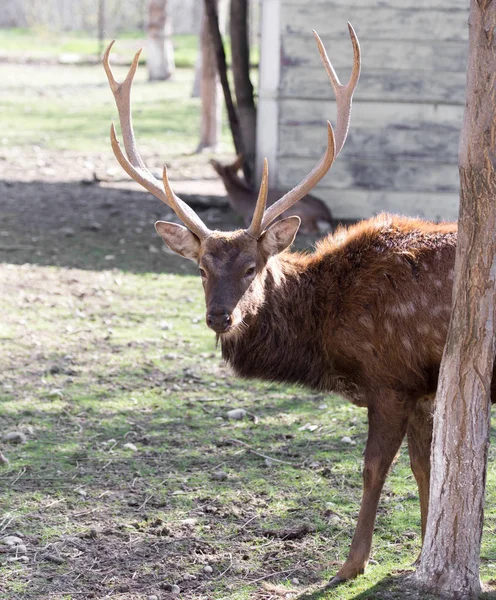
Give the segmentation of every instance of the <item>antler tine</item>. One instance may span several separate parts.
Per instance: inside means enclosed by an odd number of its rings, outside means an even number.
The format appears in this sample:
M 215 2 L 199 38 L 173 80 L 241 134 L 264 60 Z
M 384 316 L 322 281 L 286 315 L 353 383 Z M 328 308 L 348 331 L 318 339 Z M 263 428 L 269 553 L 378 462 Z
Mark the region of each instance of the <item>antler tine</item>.
M 352 99 L 353 93 L 356 87 L 360 72 L 360 49 L 357 37 L 352 26 L 348 23 L 349 30 L 354 52 L 354 62 L 351 76 L 349 82 L 344 86 L 340 83 L 336 73 L 328 57 L 324 46 L 318 34 L 314 31 L 320 55 L 335 93 L 338 111 L 337 120 L 337 132 L 335 137 L 331 124 L 327 121 L 328 139 L 326 151 L 318 163 L 302 181 L 266 210 L 258 235 L 275 219 L 303 197 L 322 179 L 331 167 L 335 159 L 344 145 L 349 127 Z
M 117 106 L 124 144 L 127 156 L 123 153 L 116 135 L 115 126 L 111 125 L 110 137 L 114 154 L 122 167 L 129 176 L 170 207 L 182 221 L 199 239 L 203 239 L 211 233 L 204 223 L 188 205 L 172 192 L 164 167 L 163 186 L 159 180 L 155 178 L 145 165 L 140 156 L 137 147 L 132 122 L 130 95 L 133 79 L 137 69 L 141 49 L 136 53 L 129 71 L 124 81 L 120 84 L 114 77 L 109 61 L 110 50 L 114 44 L 113 40 L 105 51 L 102 62 Z
M 265 211 L 268 192 L 268 162 L 265 157 L 261 185 L 255 209 L 251 223 L 247 231 L 252 237 L 258 237 L 261 231 L 261 226 Z
M 361 57 L 358 39 L 352 25 L 348 22 L 349 32 L 353 47 L 354 57 L 352 72 L 349 81 L 346 85 L 342 85 L 329 59 L 325 48 L 317 32 L 313 31 L 318 47 L 321 58 L 336 96 L 338 111 L 336 127 L 336 159 L 339 154 L 347 137 L 350 121 L 352 98 L 355 89 L 359 78 L 361 66 Z M 346 110 L 338 110 L 345 104 Z
M 328 138 L 326 151 L 319 162 L 301 182 L 287 193 L 275 203 L 268 208 L 264 215 L 258 236 L 273 221 L 281 214 L 287 210 L 309 192 L 324 176 L 333 164 L 335 157 L 335 142 L 334 133 L 330 122 L 327 122 L 327 128 Z

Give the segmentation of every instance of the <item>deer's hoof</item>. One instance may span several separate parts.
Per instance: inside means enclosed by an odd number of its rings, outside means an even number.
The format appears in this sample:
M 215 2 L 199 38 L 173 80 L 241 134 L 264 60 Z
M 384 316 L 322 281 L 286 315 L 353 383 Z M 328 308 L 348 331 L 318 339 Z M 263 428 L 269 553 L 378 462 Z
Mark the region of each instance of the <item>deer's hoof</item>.
M 347 579 L 339 576 L 334 576 L 328 583 L 325 588 L 333 588 L 347 581 Z

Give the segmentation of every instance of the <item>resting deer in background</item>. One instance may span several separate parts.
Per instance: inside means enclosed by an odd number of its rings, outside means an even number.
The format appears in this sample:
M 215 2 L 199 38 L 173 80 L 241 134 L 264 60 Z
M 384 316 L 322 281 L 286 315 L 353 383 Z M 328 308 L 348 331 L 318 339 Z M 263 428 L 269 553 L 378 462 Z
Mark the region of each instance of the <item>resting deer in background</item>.
M 341 85 L 320 40 L 315 34 L 320 53 L 336 96 L 338 110 L 336 135 L 328 122 L 326 152 L 305 179 L 266 210 L 268 187 L 266 162 L 253 219 L 247 229 L 228 232 L 212 231 L 172 190 L 164 167 L 162 183 L 151 175 L 138 154 L 131 123 L 130 92 L 139 52 L 123 84 L 115 81 L 108 63 L 111 44 L 105 53 L 104 66 L 117 104 L 127 158 L 120 147 L 112 124 L 111 141 L 116 158 L 128 174 L 173 209 L 185 225 L 157 221 L 156 229 L 171 250 L 197 263 L 205 292 L 207 325 L 218 335 L 223 356 L 239 376 L 302 384 L 318 391 L 337 392 L 368 411 L 368 438 L 364 455 L 363 496 L 350 554 L 330 584 L 353 578 L 363 572 L 368 562 L 377 507 L 385 478 L 406 434 L 411 465 L 419 490 L 423 536 L 428 509 L 433 402 L 450 315 L 457 229 L 456 224 L 439 224 L 383 214 L 346 229 L 342 228 L 319 242 L 313 255 L 288 252 L 300 224 L 298 216 L 275 220 L 303 197 L 326 175 L 344 144 L 348 131 L 352 99 L 360 71 L 360 48 L 353 29 L 349 26 L 354 52 L 354 64 L 349 84 Z
M 224 165 L 213 159 L 210 162 L 214 169 L 223 181 L 228 197 L 229 202 L 234 212 L 243 218 L 245 226 L 249 226 L 252 218 L 258 194 L 237 174 L 243 164 L 243 156 L 239 155 L 233 163 Z M 290 213 L 284 213 L 280 216 L 284 218 L 293 215 L 300 217 L 301 221 L 299 231 L 303 233 L 325 233 L 332 229 L 332 217 L 329 208 L 319 199 L 307 193 L 295 207 L 290 209 Z M 267 206 L 270 206 L 284 194 L 279 190 L 269 189 L 267 196 Z

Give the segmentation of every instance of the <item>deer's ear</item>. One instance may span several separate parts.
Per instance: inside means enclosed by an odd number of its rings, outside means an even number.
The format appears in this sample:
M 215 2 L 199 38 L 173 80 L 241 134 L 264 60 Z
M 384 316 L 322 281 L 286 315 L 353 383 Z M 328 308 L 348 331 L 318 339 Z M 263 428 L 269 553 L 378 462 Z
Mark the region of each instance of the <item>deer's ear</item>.
M 262 235 L 259 239 L 259 242 L 263 250 L 268 256 L 272 256 L 278 254 L 290 246 L 293 242 L 301 223 L 300 217 L 296 216 L 292 216 L 287 218 L 277 221 L 270 226 Z
M 184 226 L 168 222 L 158 221 L 155 224 L 156 231 L 171 250 L 184 257 L 194 261 L 198 260 L 200 245 L 199 239 Z

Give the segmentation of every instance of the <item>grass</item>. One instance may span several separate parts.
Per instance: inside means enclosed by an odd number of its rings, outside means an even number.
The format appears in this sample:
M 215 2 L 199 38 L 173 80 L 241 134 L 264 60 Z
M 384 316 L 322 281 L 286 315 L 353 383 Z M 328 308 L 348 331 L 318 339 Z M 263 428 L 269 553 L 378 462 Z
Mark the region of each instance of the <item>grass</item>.
M 198 277 L 124 273 L 118 270 L 97 272 L 48 267 L 4 265 L 0 270 L 0 311 L 4 316 L 0 333 L 3 345 L 0 368 L 4 375 L 0 392 L 2 431 L 24 431 L 28 443 L 3 447 L 12 464 L 1 471 L 3 516 L 0 526 L 6 533 L 19 532 L 28 542 L 29 563 L 3 563 L 0 598 L 46 597 L 49 592 L 71 599 L 88 589 L 99 594 L 97 579 L 108 578 L 107 589 L 153 593 L 178 583 L 186 597 L 247 599 L 263 591 L 261 577 L 290 590 L 304 589 L 330 577 L 347 554 L 361 494 L 361 465 L 366 436 L 366 412 L 336 397 L 310 393 L 298 388 L 237 380 L 222 365 L 212 336 L 203 323 L 203 299 Z M 384 489 L 374 541 L 373 561 L 364 577 L 319 597 L 347 600 L 369 591 L 386 576 L 409 569 L 420 548 L 416 489 L 404 448 Z M 482 553 L 483 578 L 493 577 L 496 564 L 496 472 L 492 448 L 489 466 L 486 522 Z M 237 421 L 228 420 L 227 410 L 243 407 L 252 417 Z M 340 441 L 345 434 L 356 442 L 355 447 Z M 46 557 L 57 554 L 62 564 L 51 563 Z M 296 539 L 283 541 L 290 531 Z
M 47 29 L 34 27 L 28 28 L 0 29 L 0 53 L 9 57 L 27 56 L 33 58 L 56 57 L 69 54 L 76 54 L 84 56 L 98 56 L 100 51 L 99 44 L 96 36 L 91 36 L 84 32 L 63 32 L 51 31 Z M 197 35 L 176 35 L 173 37 L 175 52 L 175 60 L 177 68 L 192 68 L 195 64 L 198 48 Z M 144 32 L 120 32 L 114 35 L 119 42 L 120 47 L 134 53 L 136 49 L 144 45 L 146 37 Z M 105 45 L 111 40 L 105 39 Z
M 59 150 L 80 150 L 96 152 L 108 151 L 109 122 L 117 120 L 115 105 L 102 67 L 47 66 L 42 69 L 33 65 L 25 65 L 21 70 L 18 65 L 0 64 L 0 75 L 7 83 L 0 96 L 0 121 L 2 129 L 2 142 L 4 146 L 39 146 L 46 149 Z M 146 82 L 146 70 L 142 67 L 138 71 L 133 88 L 133 111 L 137 138 L 154 152 L 163 147 L 164 143 L 176 153 L 191 152 L 198 143 L 200 120 L 200 99 L 191 97 L 193 74 L 191 70 L 178 70 L 172 81 L 152 83 Z M 122 67 L 114 69 L 118 78 L 125 76 L 127 69 Z M 229 132 L 224 128 L 223 140 L 229 144 Z

